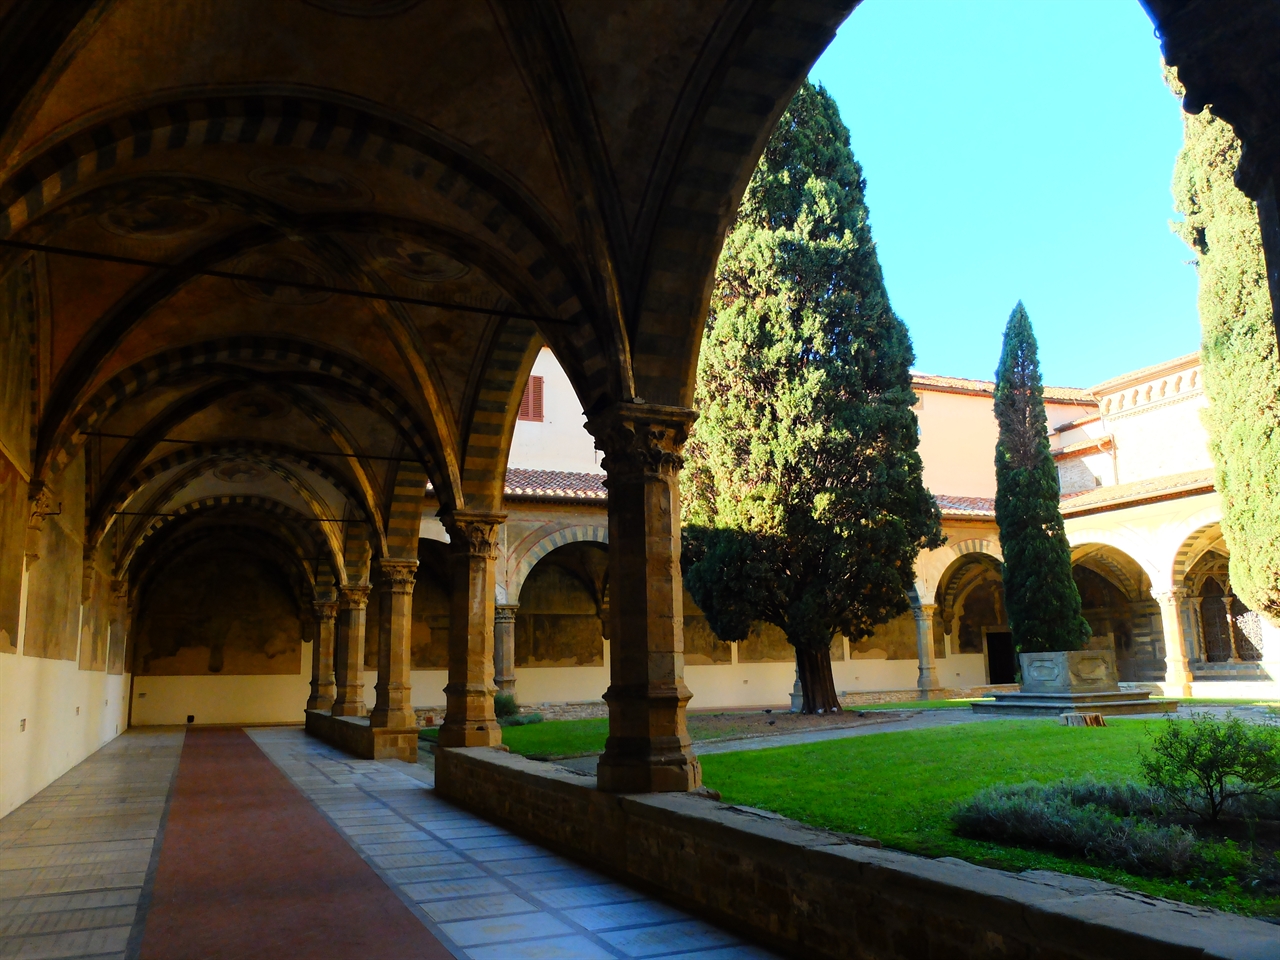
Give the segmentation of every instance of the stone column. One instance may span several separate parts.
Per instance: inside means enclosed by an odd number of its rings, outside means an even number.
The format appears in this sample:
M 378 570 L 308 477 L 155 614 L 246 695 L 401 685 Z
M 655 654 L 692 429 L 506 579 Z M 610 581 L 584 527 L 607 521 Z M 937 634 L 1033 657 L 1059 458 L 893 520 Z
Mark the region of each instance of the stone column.
M 339 594 L 335 655 L 336 696 L 331 711 L 333 716 L 365 716 L 367 711 L 363 698 L 365 615 L 370 587 L 366 584 L 340 587 Z
M 410 667 L 413 592 L 418 561 L 411 559 L 388 559 L 380 560 L 378 675 L 375 706 L 370 715 L 370 726 L 397 729 L 416 729 L 418 725 L 411 703 Z
M 452 587 L 448 682 L 446 686 L 446 717 L 438 735 L 441 747 L 495 746 L 501 743 L 501 734 L 493 709 L 494 683 L 494 618 L 499 527 L 506 515 L 453 511 L 442 518 L 450 537 L 450 563 Z
M 516 682 L 514 672 L 514 633 L 515 615 L 519 604 L 496 604 L 494 617 L 495 681 L 498 692 L 514 695 Z
M 1240 652 L 1238 632 L 1233 611 L 1235 597 L 1229 586 L 1222 598 L 1231 654 L 1230 663 L 1243 663 Z
M 1187 697 L 1191 695 L 1191 680 L 1179 607 L 1184 593 L 1176 588 L 1168 592 L 1152 593 L 1160 609 L 1165 648 L 1166 676 L 1163 686 L 1166 696 Z
M 1188 600 L 1191 608 L 1190 621 L 1193 630 L 1193 640 L 1194 654 L 1191 659 L 1203 662 L 1207 662 L 1207 653 L 1204 641 L 1203 620 L 1202 609 L 1203 597 L 1193 597 Z
M 936 609 L 935 604 L 921 604 L 912 608 L 916 623 L 919 666 L 918 687 L 922 699 L 929 699 L 930 692 L 942 689 L 942 685 L 939 679 L 936 664 L 936 652 L 933 640 L 933 622 Z
M 311 693 L 305 709 L 325 711 L 332 708 L 336 693 L 334 666 L 335 621 L 338 610 L 338 603 L 330 601 L 318 601 L 313 603 L 313 636 Z
M 686 727 L 686 705 L 692 696 L 684 681 L 682 588 L 680 566 L 680 511 L 679 472 L 683 465 L 682 450 L 696 413 L 684 408 L 624 402 L 589 420 L 588 427 L 602 453 L 608 492 L 610 612 L 610 686 L 605 696 L 609 710 L 609 736 L 596 773 L 600 790 L 623 793 L 689 791 L 701 787 L 701 773 Z

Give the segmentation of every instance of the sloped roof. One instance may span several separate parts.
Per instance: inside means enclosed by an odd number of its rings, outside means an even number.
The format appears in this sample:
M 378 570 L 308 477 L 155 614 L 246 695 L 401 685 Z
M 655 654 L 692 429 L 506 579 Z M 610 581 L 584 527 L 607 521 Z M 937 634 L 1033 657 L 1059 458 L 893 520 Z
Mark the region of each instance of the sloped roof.
M 1152 478 L 1146 480 L 1097 488 L 1062 497 L 1061 509 L 1064 516 L 1083 515 L 1120 507 L 1177 498 L 1210 492 L 1214 489 L 1214 473 L 1211 468 Z
M 508 468 L 505 479 L 504 493 L 507 497 L 518 499 L 539 499 L 602 500 L 608 499 L 604 484 L 605 474 L 539 470 L 520 468 Z
M 973 395 L 994 395 L 995 382 L 912 372 L 912 388 Z M 1093 395 L 1087 390 L 1071 387 L 1043 386 L 1044 399 L 1052 402 L 1095 403 Z
M 933 494 L 944 516 L 951 517 L 961 517 L 990 519 L 995 517 L 994 499 L 979 497 L 955 496 L 943 494 Z

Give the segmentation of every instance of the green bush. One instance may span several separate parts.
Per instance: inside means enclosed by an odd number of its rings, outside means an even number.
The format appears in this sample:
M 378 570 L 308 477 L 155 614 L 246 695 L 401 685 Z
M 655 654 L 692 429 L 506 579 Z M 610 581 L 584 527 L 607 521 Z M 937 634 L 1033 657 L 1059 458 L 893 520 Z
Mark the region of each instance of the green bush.
M 495 716 L 500 720 L 518 716 L 519 712 L 519 708 L 516 700 L 513 694 L 505 693 L 497 693 L 494 698 L 494 708 Z
M 1189 867 L 1195 854 L 1196 838 L 1183 827 L 1158 825 L 1142 820 L 1141 813 L 1156 809 L 1154 793 L 1136 784 L 1109 785 L 1085 780 L 996 786 L 984 789 L 952 811 L 952 820 L 960 836 L 1039 848 L 1077 856 L 1142 875 L 1172 875 Z
M 502 727 L 517 726 L 521 726 L 543 722 L 544 718 L 542 714 L 538 713 L 530 713 L 528 714 L 500 717 L 498 722 Z
M 1280 790 L 1280 728 L 1273 724 L 1248 723 L 1230 713 L 1221 721 L 1207 714 L 1194 715 L 1188 720 L 1168 719 L 1162 731 L 1153 737 L 1150 752 L 1143 751 L 1139 759 L 1145 778 L 1169 803 L 1212 823 L 1225 811 L 1257 815 L 1266 809 L 1274 813 L 1276 805 L 1275 791 Z

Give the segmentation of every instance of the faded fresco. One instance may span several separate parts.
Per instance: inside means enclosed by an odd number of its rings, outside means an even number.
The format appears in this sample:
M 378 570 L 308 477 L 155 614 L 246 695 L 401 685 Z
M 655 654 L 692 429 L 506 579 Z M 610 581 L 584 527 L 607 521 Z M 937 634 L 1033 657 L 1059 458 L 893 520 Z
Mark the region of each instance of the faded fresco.
M 134 671 L 140 675 L 259 675 L 298 674 L 301 668 L 301 625 L 295 600 L 286 581 L 270 563 L 239 551 L 217 550 L 186 556 L 158 576 L 149 588 L 137 620 Z
M 435 669 L 443 670 L 448 668 L 448 637 L 450 621 L 450 601 L 447 546 L 437 541 L 424 540 L 419 543 L 419 567 L 416 575 L 412 608 L 411 649 L 411 667 L 418 670 Z
M 39 558 L 30 566 L 23 655 L 53 659 L 76 660 L 77 656 L 83 562 L 83 535 L 85 527 L 85 460 L 83 450 L 50 484 L 49 490 L 55 513 L 45 517 L 37 544 Z
M 27 485 L 16 467 L 0 453 L 0 653 L 13 653 L 17 651 L 27 506 Z
M 855 643 L 850 643 L 851 657 L 868 659 L 883 658 L 891 660 L 916 660 L 918 655 L 916 620 L 914 614 L 909 611 L 884 624 L 879 626 L 873 635 Z
M 602 666 L 604 662 L 604 641 L 596 602 L 591 591 L 578 577 L 557 565 L 544 562 L 536 566 L 521 589 L 520 604 L 515 621 L 515 665 L 519 667 Z
M 7 273 L 0 281 L 0 440 L 5 448 L 25 469 L 29 470 L 31 441 L 30 426 L 33 374 L 31 345 L 36 321 L 33 271 L 29 258 Z
M 685 662 L 692 665 L 727 663 L 732 663 L 732 645 L 720 640 L 712 630 L 703 612 L 698 606 L 687 589 L 683 590 L 683 623 Z
M 984 628 L 1007 628 L 1004 609 L 1002 584 L 993 580 L 988 580 L 974 587 L 963 599 L 963 611 L 959 619 L 957 653 L 984 653 Z

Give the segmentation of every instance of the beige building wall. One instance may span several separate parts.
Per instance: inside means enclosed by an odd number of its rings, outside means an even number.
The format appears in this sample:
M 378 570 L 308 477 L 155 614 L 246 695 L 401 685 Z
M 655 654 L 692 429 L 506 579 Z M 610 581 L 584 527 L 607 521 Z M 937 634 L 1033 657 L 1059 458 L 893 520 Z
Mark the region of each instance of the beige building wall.
M 593 440 L 585 428 L 586 419 L 579 401 L 567 376 L 549 348 L 543 347 L 534 363 L 531 375 L 544 377 L 544 418 L 542 422 L 518 420 L 513 437 L 508 466 L 544 470 L 593 473 L 603 472 L 599 465 L 601 454 L 595 450 Z

